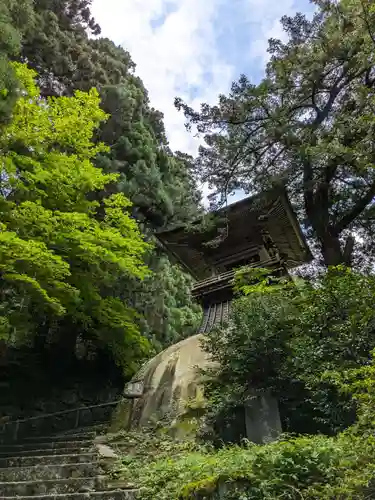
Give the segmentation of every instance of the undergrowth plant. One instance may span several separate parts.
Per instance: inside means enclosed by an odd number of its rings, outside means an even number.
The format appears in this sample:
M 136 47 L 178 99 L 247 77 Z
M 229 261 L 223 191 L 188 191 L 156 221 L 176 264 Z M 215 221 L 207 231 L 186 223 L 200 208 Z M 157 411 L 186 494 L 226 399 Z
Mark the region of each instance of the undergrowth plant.
M 375 365 L 373 357 L 371 364 L 359 369 L 351 369 L 340 375 L 335 372 L 324 374 L 338 389 L 350 395 L 358 404 L 356 423 L 336 436 L 312 435 L 301 436 L 283 435 L 278 441 L 264 445 L 257 445 L 247 442 L 237 445 L 225 446 L 218 450 L 207 446 L 201 446 L 191 441 L 176 441 L 165 435 L 134 433 L 129 435 L 134 449 L 124 455 L 116 475 L 128 480 L 140 487 L 139 499 L 146 500 L 250 500 L 281 499 L 287 500 L 310 499 L 340 500 L 373 498 L 375 494 L 375 448 L 374 425 Z

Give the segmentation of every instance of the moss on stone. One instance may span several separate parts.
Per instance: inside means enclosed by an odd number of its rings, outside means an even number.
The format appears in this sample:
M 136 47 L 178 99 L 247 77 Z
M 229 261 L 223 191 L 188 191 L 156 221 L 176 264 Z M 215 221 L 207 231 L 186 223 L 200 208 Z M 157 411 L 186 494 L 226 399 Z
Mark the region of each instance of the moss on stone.
M 133 403 L 131 399 L 124 398 L 117 406 L 112 416 L 111 421 L 109 428 L 109 433 L 115 433 L 121 430 L 128 430 L 130 426 L 131 421 L 132 407 Z

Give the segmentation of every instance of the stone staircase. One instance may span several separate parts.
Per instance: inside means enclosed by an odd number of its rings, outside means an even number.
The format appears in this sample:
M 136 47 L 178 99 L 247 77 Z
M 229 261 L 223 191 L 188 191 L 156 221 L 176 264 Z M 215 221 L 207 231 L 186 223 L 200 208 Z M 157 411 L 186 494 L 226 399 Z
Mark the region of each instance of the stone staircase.
M 70 432 L 46 437 L 35 436 L 25 437 L 21 440 L 14 442 L 0 444 L 0 500 L 83 500 L 87 499 L 132 500 L 136 498 L 137 491 L 129 487 L 116 487 L 115 483 L 111 480 L 107 472 L 110 468 L 115 458 L 103 456 L 95 439 L 97 431 L 85 429 L 75 429 Z

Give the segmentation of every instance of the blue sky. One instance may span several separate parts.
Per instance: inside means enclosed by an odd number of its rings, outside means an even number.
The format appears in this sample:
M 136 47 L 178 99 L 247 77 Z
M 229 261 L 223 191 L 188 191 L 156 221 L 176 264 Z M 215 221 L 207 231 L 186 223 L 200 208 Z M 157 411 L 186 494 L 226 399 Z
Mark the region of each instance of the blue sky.
M 164 120 L 171 148 L 195 155 L 201 140 L 185 130 L 183 116 L 175 110 L 173 103 L 175 96 L 181 97 L 192 106 L 198 108 L 201 102 L 215 103 L 220 93 L 227 93 L 232 82 L 243 72 L 255 82 L 261 78 L 267 61 L 267 41 L 270 37 L 277 38 L 284 37 L 278 20 L 283 14 L 292 15 L 297 12 L 312 13 L 313 7 L 308 0 L 93 0 L 92 11 L 102 28 L 102 34 L 128 50 L 137 66 L 136 70 L 148 90 L 152 105 L 164 113 Z

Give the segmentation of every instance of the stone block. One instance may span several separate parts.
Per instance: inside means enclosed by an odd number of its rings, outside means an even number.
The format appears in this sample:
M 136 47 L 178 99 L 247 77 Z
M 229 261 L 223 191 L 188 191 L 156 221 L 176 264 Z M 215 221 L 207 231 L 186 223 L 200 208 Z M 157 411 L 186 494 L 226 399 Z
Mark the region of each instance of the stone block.
M 108 433 L 114 433 L 118 432 L 122 430 L 128 430 L 130 426 L 131 422 L 133 403 L 133 399 L 124 398 L 117 406 L 112 415 L 111 422 L 108 429 Z

